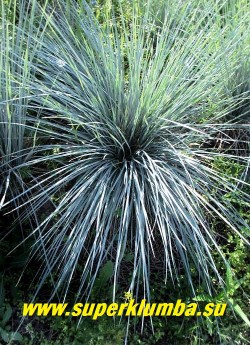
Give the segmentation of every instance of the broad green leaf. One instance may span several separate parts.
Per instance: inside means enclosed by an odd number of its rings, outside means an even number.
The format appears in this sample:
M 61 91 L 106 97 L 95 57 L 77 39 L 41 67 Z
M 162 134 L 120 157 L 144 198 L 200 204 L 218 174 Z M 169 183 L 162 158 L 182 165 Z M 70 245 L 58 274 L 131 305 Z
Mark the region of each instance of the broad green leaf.
M 23 338 L 23 336 L 18 332 L 11 332 L 10 337 L 11 340 L 14 341 L 22 342 Z
M 250 328 L 250 321 L 247 316 L 239 305 L 235 302 L 234 301 L 232 298 L 229 298 L 228 300 L 230 303 L 233 309 L 242 319 Z
M 4 342 L 8 343 L 10 339 L 9 334 L 9 333 L 0 327 L 0 332 L 1 338 L 2 338 Z
M 4 325 L 9 321 L 12 315 L 12 309 L 10 305 L 8 304 L 6 304 L 5 307 L 5 311 L 3 316 L 2 323 Z
M 114 265 L 112 261 L 108 261 L 101 269 L 100 271 L 99 278 L 101 282 L 101 284 L 103 284 L 107 283 L 110 278 L 112 277 L 114 270 Z

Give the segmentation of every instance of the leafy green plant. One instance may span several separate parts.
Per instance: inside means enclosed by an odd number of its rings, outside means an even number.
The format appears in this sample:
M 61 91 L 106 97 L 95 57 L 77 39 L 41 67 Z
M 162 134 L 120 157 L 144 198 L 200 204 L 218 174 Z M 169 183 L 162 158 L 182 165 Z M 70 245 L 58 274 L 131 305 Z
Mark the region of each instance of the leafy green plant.
M 49 317 L 33 317 L 23 323 L 20 330 L 23 337 L 21 344 L 24 345 L 31 345 L 38 342 L 42 345 L 57 344 L 67 344 L 71 343 L 75 345 L 85 344 L 88 345 L 99 345 L 104 343 L 111 345 L 122 344 L 124 343 L 125 331 L 126 325 L 124 321 L 121 322 L 120 318 L 115 319 L 111 317 L 104 316 L 98 320 L 93 320 L 90 318 L 83 318 L 80 324 L 78 318 L 64 317 Z M 113 272 L 113 265 L 111 261 L 108 261 L 101 269 L 94 283 L 91 294 L 90 299 L 93 303 L 95 303 L 100 300 L 110 303 L 112 300 L 112 292 L 110 283 Z M 79 300 L 79 297 L 76 297 L 74 291 L 72 296 L 68 296 L 69 302 L 73 304 L 73 300 Z M 33 273 L 31 267 L 29 267 L 29 271 L 24 274 L 28 276 Z M 77 267 L 78 271 L 81 272 L 81 267 Z
M 5 294 L 4 277 L 2 273 L 0 275 L 0 339 L 6 343 L 10 344 L 13 340 L 19 342 L 23 340 L 22 335 L 18 332 L 16 332 L 12 331 L 11 325 L 9 323 L 12 317 L 13 311 L 11 306 L 9 303 L 5 302 Z
M 0 154 L 1 158 L 0 171 L 1 180 L 0 187 L 0 210 L 6 199 L 12 199 L 25 189 L 25 181 L 22 171 L 15 168 L 34 154 L 35 148 L 34 133 L 29 130 L 26 126 L 27 122 L 27 111 L 30 94 L 30 83 L 33 74 L 31 69 L 30 64 L 34 56 L 34 52 L 38 47 L 38 41 L 31 44 L 30 38 L 32 35 L 34 39 L 39 36 L 41 40 L 43 30 L 39 29 L 40 24 L 36 16 L 37 2 L 33 1 L 29 4 L 25 1 L 12 0 L 5 2 L 1 2 L 0 13 Z
M 4 343 L 8 343 L 9 344 L 14 341 L 17 342 L 21 342 L 23 338 L 21 334 L 19 332 L 15 332 L 11 331 L 11 326 L 7 324 L 10 320 L 12 316 L 12 309 L 10 305 L 9 304 L 5 304 L 1 307 L 0 308 L 0 336 Z
M 224 303 L 228 303 L 231 308 L 239 315 L 246 324 L 250 327 L 250 322 L 247 316 L 239 305 L 235 302 L 234 297 L 236 290 L 240 287 L 241 283 L 240 281 L 236 281 L 233 277 L 233 274 L 231 269 L 229 265 L 228 265 L 226 273 L 226 280 L 225 289 L 214 297 L 212 297 L 206 294 L 198 295 L 192 300 L 206 302 Z

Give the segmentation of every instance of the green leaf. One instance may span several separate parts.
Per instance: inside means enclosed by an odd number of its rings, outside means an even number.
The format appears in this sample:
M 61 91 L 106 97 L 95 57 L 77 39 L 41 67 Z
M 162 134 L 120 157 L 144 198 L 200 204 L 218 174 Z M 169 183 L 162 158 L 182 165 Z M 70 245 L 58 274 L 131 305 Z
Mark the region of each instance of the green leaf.
M 114 268 L 114 265 L 112 261 L 108 261 L 102 268 L 100 271 L 99 277 L 101 284 L 103 284 L 107 283 L 110 278 L 112 277 Z
M 229 264 L 227 264 L 226 277 L 226 284 L 227 290 L 230 290 L 234 288 L 234 284 L 233 275 L 231 268 Z
M 132 262 L 134 258 L 134 256 L 132 252 L 130 250 L 124 257 L 124 259 L 123 257 L 124 262 Z
M 213 300 L 214 299 L 210 296 L 206 294 L 201 294 L 199 295 L 198 295 L 195 297 L 191 299 L 198 302 L 212 302 Z
M 22 335 L 18 332 L 11 332 L 10 337 L 10 339 L 14 341 L 19 341 L 20 343 L 23 339 Z
M 0 276 L 0 307 L 3 306 L 4 301 L 5 297 L 5 294 L 4 281 L 2 273 Z
M 118 208 L 115 213 L 115 214 L 117 217 L 121 217 L 122 212 L 122 208 Z
M 213 324 L 212 320 L 208 317 L 207 319 L 206 317 L 206 323 L 208 330 L 209 335 L 212 336 L 213 334 Z
M 226 286 L 227 292 L 229 295 L 233 295 L 238 288 L 240 287 L 241 283 L 241 281 L 238 281 L 233 278 L 233 273 L 231 268 L 228 264 L 227 266 L 226 277 Z
M 231 298 L 228 299 L 228 300 L 231 305 L 233 309 L 242 319 L 250 328 L 250 321 L 247 316 L 238 304 L 234 302 L 235 301 Z
M 10 305 L 8 303 L 6 306 L 6 309 L 3 316 L 2 324 L 5 325 L 10 319 L 12 315 L 12 309 Z

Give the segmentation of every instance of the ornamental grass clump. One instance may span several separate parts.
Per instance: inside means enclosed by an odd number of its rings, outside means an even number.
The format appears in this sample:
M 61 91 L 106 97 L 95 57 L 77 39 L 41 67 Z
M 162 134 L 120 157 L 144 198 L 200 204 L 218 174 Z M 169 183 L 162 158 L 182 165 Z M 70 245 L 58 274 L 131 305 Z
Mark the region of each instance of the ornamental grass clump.
M 223 196 L 246 182 L 229 179 L 224 171 L 215 171 L 213 161 L 220 156 L 227 160 L 234 160 L 236 155 L 229 152 L 222 152 L 212 145 L 217 135 L 233 127 L 227 116 L 233 107 L 233 97 L 224 94 L 224 79 L 232 77 L 234 71 L 228 70 L 226 61 L 234 58 L 233 49 L 240 39 L 240 34 L 227 35 L 227 23 L 220 27 L 215 19 L 218 3 L 213 13 L 204 23 L 204 16 L 197 16 L 197 22 L 189 22 L 186 17 L 187 11 L 181 11 L 177 22 L 175 15 L 178 9 L 172 8 L 158 30 L 150 12 L 150 1 L 143 16 L 138 16 L 135 8 L 129 20 L 123 20 L 122 13 L 119 30 L 114 17 L 106 18 L 106 24 L 101 26 L 85 2 L 80 7 L 72 0 L 70 14 L 64 11 L 64 3 L 59 1 L 54 12 L 50 7 L 41 27 L 46 27 L 42 40 L 27 33 L 34 42 L 39 41 L 39 46 L 29 66 L 34 76 L 29 85 L 32 97 L 28 105 L 28 129 L 36 128 L 38 149 L 36 155 L 19 165 L 18 169 L 27 168 L 36 173 L 27 190 L 20 196 L 30 195 L 29 202 L 23 202 L 23 209 L 27 217 L 38 215 L 45 202 L 52 201 L 51 212 L 35 226 L 32 233 L 36 236 L 36 244 L 33 255 L 41 255 L 45 263 L 41 269 L 41 284 L 53 273 L 56 292 L 59 288 L 66 294 L 79 262 L 83 268 L 79 284 L 79 292 L 90 292 L 100 267 L 109 259 L 114 263 L 114 281 L 116 286 L 125 254 L 129 251 L 133 253 L 133 263 L 127 289 L 133 291 L 141 279 L 144 293 L 150 297 L 150 269 L 152 261 L 160 255 L 165 272 L 161 279 L 178 279 L 178 272 L 184 269 L 191 288 L 193 284 L 191 266 L 195 266 L 198 275 L 209 292 L 212 292 L 212 276 L 224 284 L 211 253 L 216 250 L 222 255 L 217 240 L 219 235 L 212 230 L 211 221 L 216 217 L 240 236 L 246 240 L 249 227 L 229 202 Z M 195 1 L 189 3 L 197 13 L 200 2 Z M 248 157 L 238 157 L 242 165 L 247 164 Z M 248 196 L 242 192 L 242 198 L 249 200 Z
M 32 76 L 32 72 L 30 65 L 34 56 L 34 52 L 38 47 L 39 42 L 42 38 L 42 31 L 39 27 L 40 23 L 35 14 L 38 7 L 36 2 L 29 3 L 20 1 L 20 5 L 16 0 L 12 0 L 7 2 L 1 2 L 0 13 L 0 181 L 0 210 L 5 201 L 15 197 L 25 189 L 25 182 L 23 176 L 28 175 L 28 171 L 24 169 L 17 169 L 15 168 L 29 159 L 33 154 L 35 150 L 34 143 L 34 133 L 27 128 L 26 124 L 27 116 L 27 110 L 30 97 L 30 87 Z M 16 203 L 19 200 L 14 199 Z

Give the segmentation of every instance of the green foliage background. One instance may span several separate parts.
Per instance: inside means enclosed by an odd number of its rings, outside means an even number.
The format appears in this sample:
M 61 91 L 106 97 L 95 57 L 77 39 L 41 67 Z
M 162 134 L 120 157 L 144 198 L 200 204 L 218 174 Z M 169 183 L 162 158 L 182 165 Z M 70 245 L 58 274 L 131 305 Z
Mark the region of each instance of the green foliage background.
M 144 329 L 141 334 L 141 320 L 137 318 L 130 320 L 130 326 L 128 331 L 126 319 L 101 318 L 97 321 L 85 320 L 78 325 L 78 320 L 66 318 L 39 318 L 35 317 L 25 320 L 20 324 L 22 303 L 32 300 L 34 291 L 40 287 L 36 278 L 37 268 L 40 263 L 39 258 L 32 258 L 30 264 L 25 268 L 30 247 L 37 245 L 34 238 L 22 243 L 22 239 L 28 236 L 30 231 L 30 220 L 26 220 L 20 225 L 11 214 L 7 215 L 3 209 L 1 216 L 0 231 L 4 240 L 0 241 L 0 344 L 15 344 L 32 345 L 69 344 L 80 345 L 123 344 L 125 337 L 130 345 L 193 344 L 226 344 L 248 345 L 250 336 L 247 315 L 250 315 L 249 291 L 250 281 L 250 257 L 249 248 L 243 240 L 238 236 L 216 216 L 210 219 L 212 229 L 218 234 L 220 247 L 231 267 L 227 270 L 223 261 L 216 248 L 212 248 L 214 259 L 218 270 L 226 283 L 224 290 L 215 279 L 213 297 L 208 295 L 205 286 L 199 283 L 200 278 L 195 266 L 191 266 L 192 281 L 197 282 L 195 294 L 200 302 L 213 301 L 228 301 L 228 308 L 224 318 L 156 318 L 145 320 Z M 162 272 L 156 265 L 153 270 L 150 284 L 151 298 L 160 302 L 181 299 L 187 303 L 191 301 L 193 293 L 187 279 L 185 272 L 181 271 L 175 284 L 169 280 L 163 285 Z M 121 31 L 130 24 L 134 7 L 131 1 L 104 1 L 90 2 L 98 21 L 106 28 L 111 24 L 105 20 L 113 14 L 117 21 L 117 28 Z M 225 95 L 235 98 L 236 110 L 227 115 L 234 121 L 237 111 L 243 114 L 244 124 L 249 119 L 249 83 L 246 82 L 250 66 L 246 63 L 241 71 L 237 70 L 237 79 L 225 81 Z M 90 300 L 111 302 L 113 289 L 112 273 L 108 269 L 104 263 L 91 290 Z M 236 209 L 242 218 L 249 224 L 250 219 L 249 202 L 242 197 L 242 191 L 249 195 L 249 180 L 246 179 L 246 186 L 224 194 L 225 200 Z M 233 181 L 240 179 L 245 172 L 245 168 L 237 157 L 231 162 L 222 155 L 217 157 L 213 163 L 214 171 L 223 172 Z M 121 281 L 116 288 L 116 299 L 122 301 L 126 282 L 131 276 L 131 272 L 133 253 L 127 250 L 121 276 Z M 47 301 L 53 288 L 53 279 L 48 276 L 39 294 L 40 300 Z M 160 26 L 164 16 L 164 0 L 156 4 L 152 15 L 158 18 Z M 235 1 L 221 1 L 225 6 L 225 12 L 230 14 L 230 7 L 234 11 L 237 6 L 247 6 L 247 1 L 241 0 L 235 5 Z M 73 302 L 78 297 L 77 282 L 69 289 L 67 299 Z M 249 140 L 249 129 L 244 129 L 243 154 L 247 155 Z M 11 10 L 12 2 L 4 0 L 5 5 L 10 5 L 7 15 L 9 21 L 15 21 L 16 17 Z M 20 171 L 20 177 L 25 180 L 30 176 L 30 168 L 24 167 Z M 57 168 L 56 162 L 49 160 L 44 164 L 49 171 Z M 145 4 L 138 0 L 136 8 L 143 16 Z M 80 275 L 84 266 L 78 262 L 74 276 Z M 239 50 L 234 53 L 244 61 L 248 58 Z M 70 14 L 71 1 L 67 1 L 65 11 Z M 39 217 L 46 219 L 46 207 Z M 23 277 L 16 287 L 16 284 L 24 267 Z M 56 203 L 60 196 L 55 195 L 52 201 Z M 121 217 L 121 212 L 117 209 L 117 218 Z M 143 292 L 139 291 L 138 298 L 142 298 Z M 53 7 L 58 2 L 49 1 Z M 233 14 L 232 18 L 237 22 L 237 16 Z M 249 44 L 249 36 L 243 44 Z M 119 8 L 123 8 L 122 16 Z M 12 251 L 15 246 L 19 247 Z

